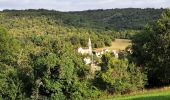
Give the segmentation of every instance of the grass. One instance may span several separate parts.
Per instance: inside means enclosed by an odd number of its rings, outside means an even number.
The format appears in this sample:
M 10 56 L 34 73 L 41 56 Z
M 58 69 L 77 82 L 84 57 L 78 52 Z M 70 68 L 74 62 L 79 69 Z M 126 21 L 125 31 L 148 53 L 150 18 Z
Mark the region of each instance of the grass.
M 114 39 L 116 40 L 112 42 L 112 46 L 110 47 L 108 47 L 108 49 L 121 50 L 123 50 L 130 45 L 131 45 L 131 40 L 125 39 Z
M 125 48 L 129 46 L 130 44 L 131 46 L 131 40 L 125 39 L 115 39 L 115 41 L 113 41 L 111 46 L 109 47 L 105 47 L 106 49 L 113 50 L 125 50 Z M 99 50 L 104 48 L 98 48 L 95 50 Z
M 137 93 L 133 93 L 128 95 L 120 96 L 110 99 L 107 100 L 170 100 L 170 87 L 164 87 L 166 88 L 157 89 L 147 90 L 141 91 Z

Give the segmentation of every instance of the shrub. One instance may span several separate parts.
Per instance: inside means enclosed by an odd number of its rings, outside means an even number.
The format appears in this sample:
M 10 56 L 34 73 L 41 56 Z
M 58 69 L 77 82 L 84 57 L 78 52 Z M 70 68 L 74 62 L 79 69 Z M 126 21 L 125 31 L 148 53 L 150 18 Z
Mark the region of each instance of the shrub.
M 107 91 L 112 94 L 113 93 L 120 93 L 122 94 L 127 93 L 131 91 L 133 91 L 137 89 L 143 88 L 146 80 L 146 76 L 133 64 L 129 64 L 128 60 L 126 59 L 118 59 L 114 57 L 109 57 L 108 55 L 108 60 L 107 58 L 108 64 L 106 64 L 107 69 L 101 72 L 96 79 L 99 83 L 103 83 L 101 84 L 97 84 L 97 82 L 95 83 L 97 87 L 98 87 L 102 89 Z

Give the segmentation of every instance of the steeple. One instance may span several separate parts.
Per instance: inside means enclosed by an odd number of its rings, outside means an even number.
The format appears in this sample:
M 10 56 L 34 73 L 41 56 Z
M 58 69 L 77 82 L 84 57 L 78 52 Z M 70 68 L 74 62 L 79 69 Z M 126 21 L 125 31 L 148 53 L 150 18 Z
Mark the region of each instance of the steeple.
M 92 49 L 91 40 L 89 36 L 88 46 L 89 50 L 89 55 L 93 54 L 92 53 Z

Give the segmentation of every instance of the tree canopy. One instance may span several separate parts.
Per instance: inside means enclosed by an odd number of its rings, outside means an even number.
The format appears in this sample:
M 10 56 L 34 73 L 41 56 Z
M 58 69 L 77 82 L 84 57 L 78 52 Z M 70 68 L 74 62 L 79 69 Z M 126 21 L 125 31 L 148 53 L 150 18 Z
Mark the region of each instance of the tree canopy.
M 169 84 L 170 77 L 169 76 L 170 71 L 169 67 L 170 63 L 170 56 L 169 58 L 170 50 L 170 10 L 168 10 L 164 12 L 159 20 L 155 22 L 155 24 L 147 26 L 145 31 L 140 34 L 136 35 L 134 39 L 133 40 L 134 44 L 133 46 L 134 52 L 133 56 L 137 59 L 135 60 L 141 67 L 145 67 L 148 73 L 148 77 L 150 82 L 150 84 L 154 85 Z

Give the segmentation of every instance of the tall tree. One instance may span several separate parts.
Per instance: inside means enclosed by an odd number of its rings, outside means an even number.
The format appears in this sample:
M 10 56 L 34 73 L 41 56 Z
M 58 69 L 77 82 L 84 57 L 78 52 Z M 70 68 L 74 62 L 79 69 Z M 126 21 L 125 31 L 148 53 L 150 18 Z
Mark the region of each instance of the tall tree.
M 144 66 L 148 73 L 149 83 L 153 85 L 169 84 L 170 82 L 170 10 L 168 10 L 164 12 L 159 20 L 153 25 L 148 26 L 145 31 L 141 34 L 136 35 L 136 36 L 133 41 L 133 49 L 134 51 L 133 56 L 135 57 L 138 64 L 138 65 L 143 66 Z

